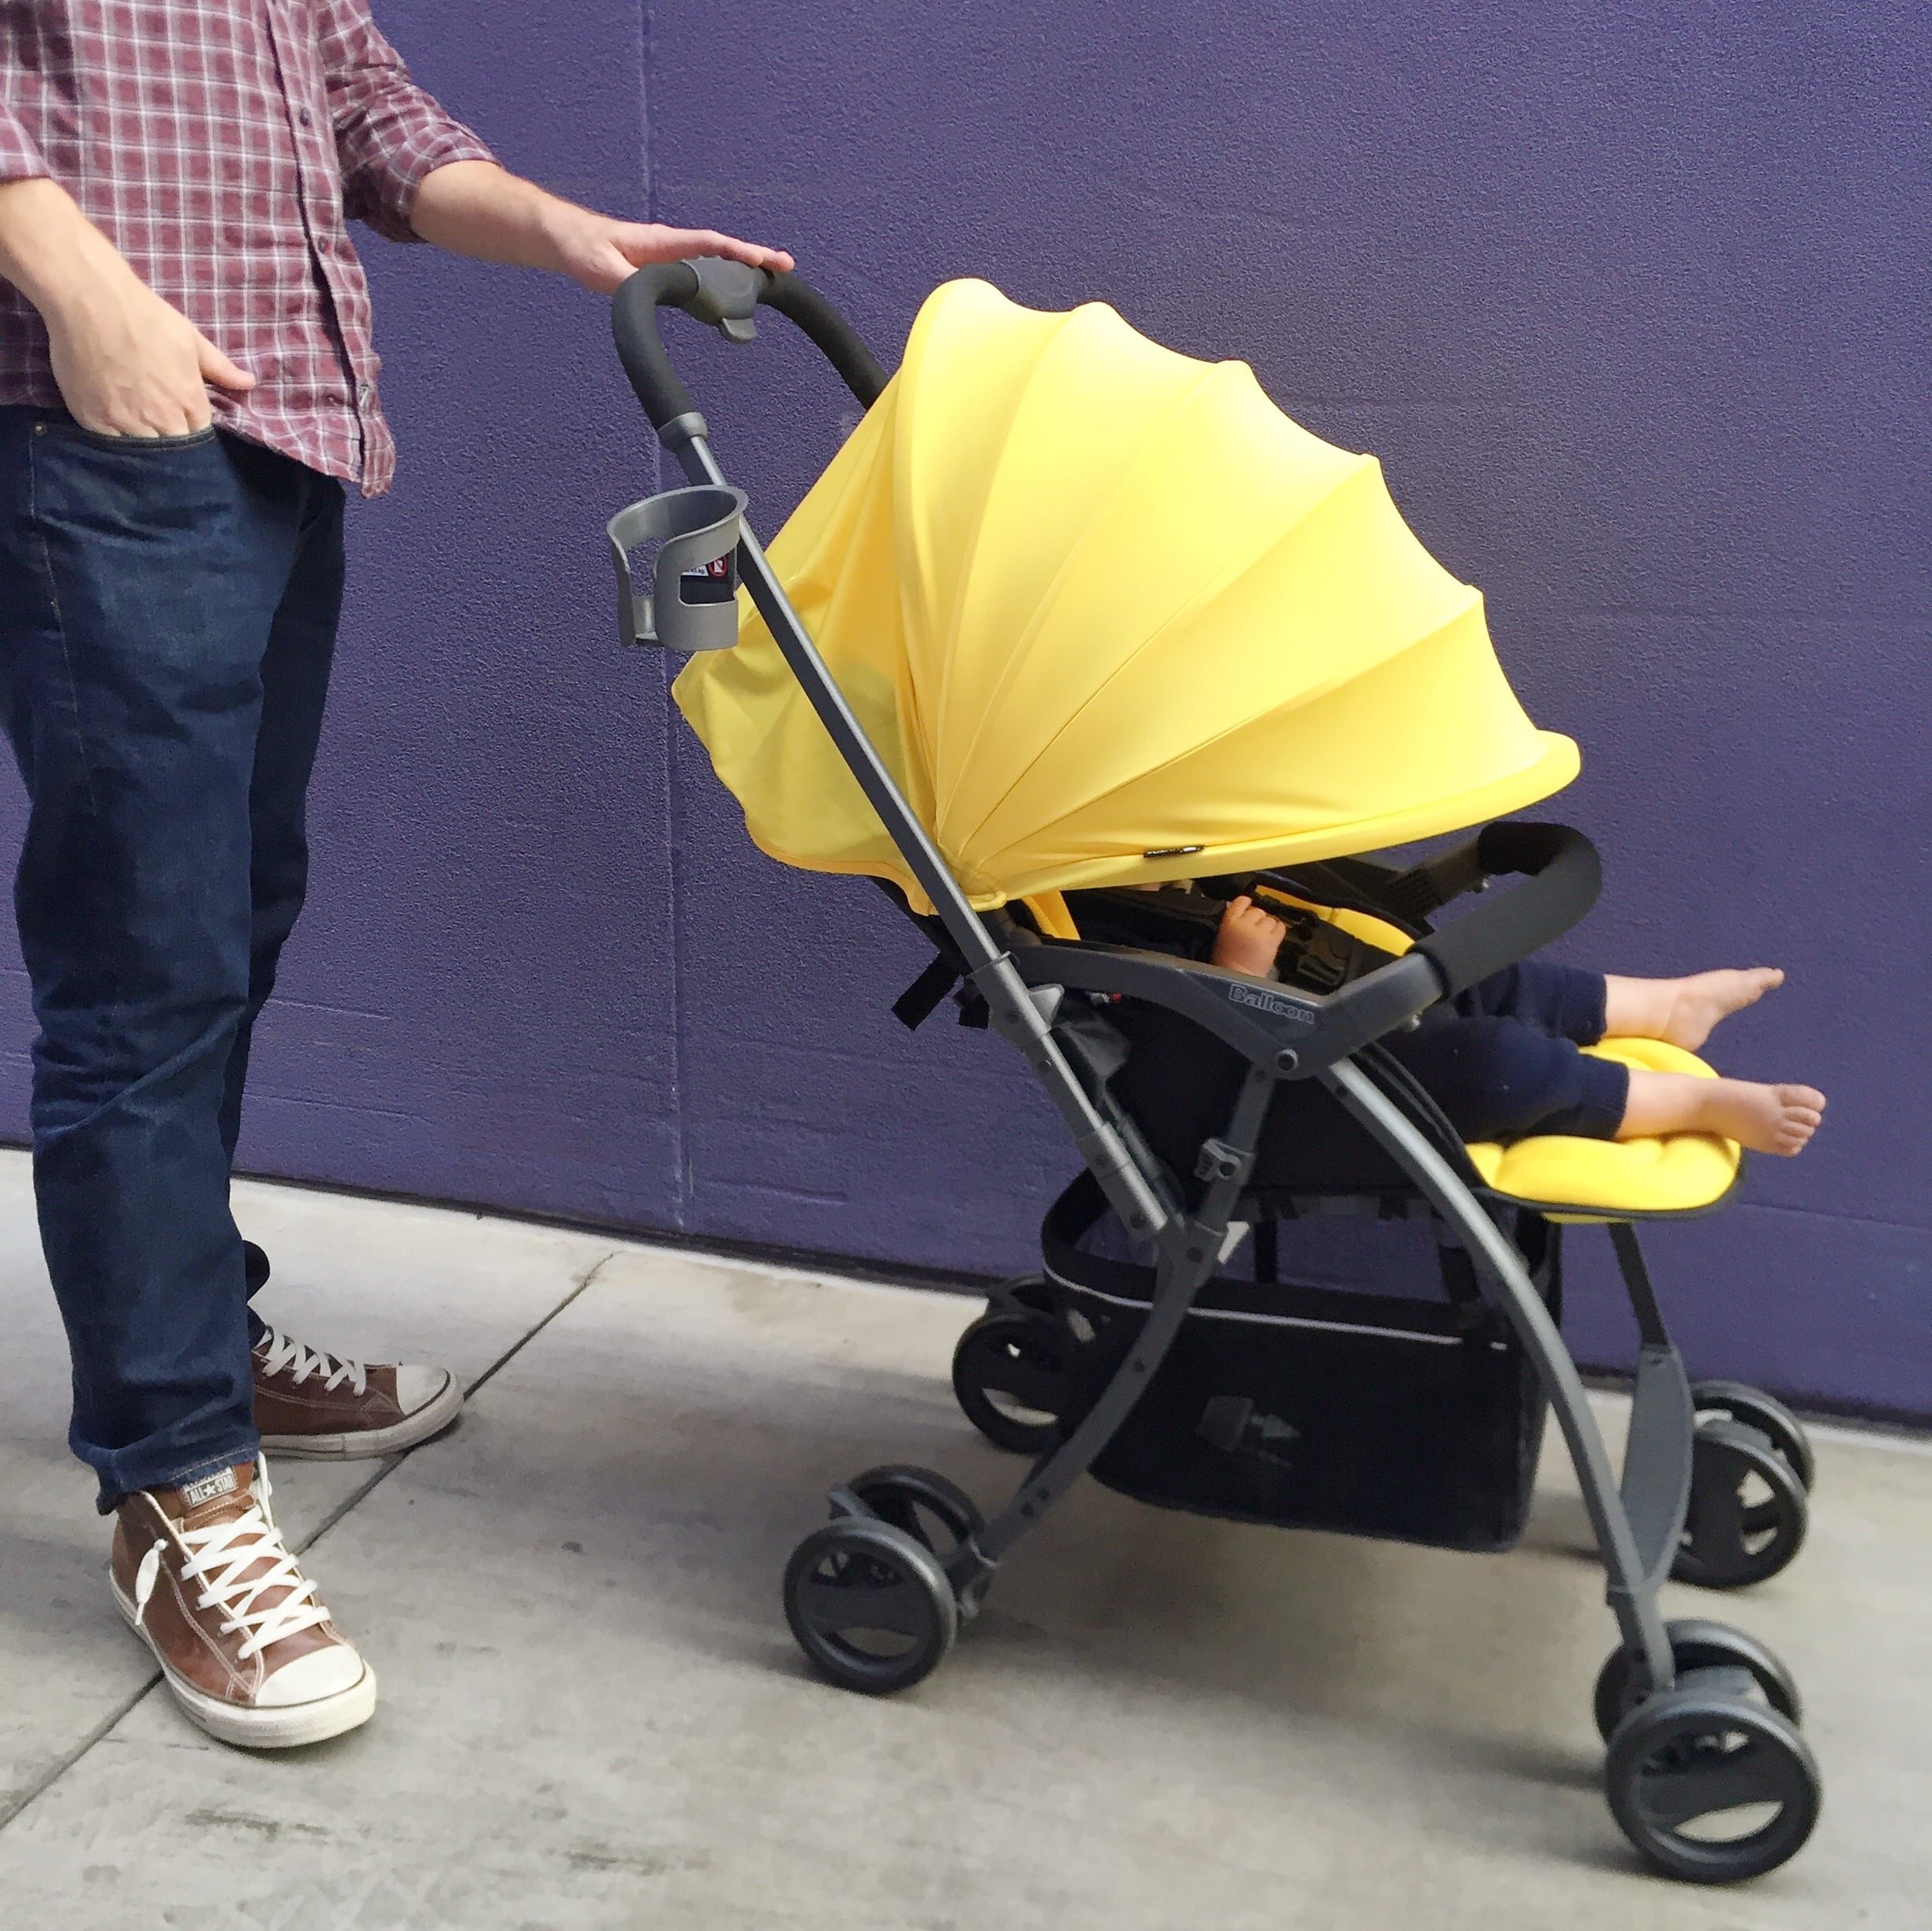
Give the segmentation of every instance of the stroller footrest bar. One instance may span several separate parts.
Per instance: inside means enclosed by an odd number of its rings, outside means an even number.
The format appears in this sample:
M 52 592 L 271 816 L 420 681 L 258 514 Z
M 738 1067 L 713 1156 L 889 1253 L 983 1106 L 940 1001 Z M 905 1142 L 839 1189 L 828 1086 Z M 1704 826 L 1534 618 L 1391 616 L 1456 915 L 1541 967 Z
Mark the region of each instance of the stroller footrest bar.
M 1654 1589 L 1667 1577 L 1676 1555 L 1689 1505 L 1695 1416 L 1687 1375 L 1674 1345 L 1647 1345 L 1642 1352 L 1633 1401 L 1620 1488 L 1643 1575 Z

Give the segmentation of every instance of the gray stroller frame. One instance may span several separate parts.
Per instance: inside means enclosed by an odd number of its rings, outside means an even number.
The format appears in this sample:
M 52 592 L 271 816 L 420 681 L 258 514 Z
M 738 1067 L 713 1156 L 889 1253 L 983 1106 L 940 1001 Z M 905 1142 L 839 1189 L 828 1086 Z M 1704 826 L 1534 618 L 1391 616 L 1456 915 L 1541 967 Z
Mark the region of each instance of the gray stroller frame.
M 1043 943 L 1006 914 L 975 911 L 859 724 L 776 577 L 710 446 L 708 430 L 664 350 L 656 310 L 675 305 L 737 342 L 750 341 L 760 304 L 783 312 L 814 342 L 863 406 L 878 399 L 886 373 L 828 301 L 800 280 L 711 259 L 641 269 L 616 296 L 613 329 L 626 369 L 658 436 L 691 481 L 620 514 L 610 527 L 624 638 L 684 650 L 729 646 L 737 634 L 732 593 L 739 576 L 804 692 L 934 907 L 964 979 L 1048 1091 L 1114 1213 L 1157 1257 L 1151 1305 L 1113 1378 L 1083 1417 L 1050 1441 L 1011 1499 L 989 1522 L 957 1486 L 930 1470 L 871 1469 L 830 1492 L 831 1519 L 799 1546 L 784 1581 L 788 1618 L 809 1659 L 834 1682 L 874 1693 L 906 1688 L 934 1669 L 983 1603 L 1001 1560 L 1095 1462 L 1160 1366 L 1221 1256 L 1252 1167 L 1270 1099 L 1283 1081 L 1318 1080 L 1380 1146 L 1471 1256 L 1485 1300 L 1510 1324 L 1532 1361 L 1575 1465 L 1621 1637 L 1596 1690 L 1610 1807 L 1630 1840 L 1662 1870 L 1698 1882 L 1728 1882 L 1770 1870 L 1796 1852 L 1814 1824 L 1822 1792 L 1789 1673 L 1760 1643 L 1714 1622 L 1666 1622 L 1658 1602 L 1691 1513 L 1701 1406 L 1809 1477 L 1803 1432 L 1773 1401 L 1729 1383 L 1694 1392 L 1664 1329 L 1633 1226 L 1610 1229 L 1642 1342 L 1620 1483 L 1571 1355 L 1517 1248 L 1485 1203 L 1481 1182 L 1427 1098 L 1372 1076 L 1375 1041 L 1566 932 L 1591 907 L 1601 885 L 1597 854 L 1582 835 L 1559 825 L 1492 825 L 1456 858 L 1461 884 L 1515 873 L 1525 880 L 1338 991 L 1320 996 L 1179 958 L 1090 944 Z M 1193 1205 L 1107 1083 L 1120 1059 L 1086 994 L 1121 997 L 1174 1011 L 1241 1055 L 1246 1069 L 1226 1129 L 1201 1145 Z M 653 597 L 635 593 L 627 551 L 659 541 Z M 1693 1828 L 1747 1807 L 1747 1828 L 1728 1837 Z

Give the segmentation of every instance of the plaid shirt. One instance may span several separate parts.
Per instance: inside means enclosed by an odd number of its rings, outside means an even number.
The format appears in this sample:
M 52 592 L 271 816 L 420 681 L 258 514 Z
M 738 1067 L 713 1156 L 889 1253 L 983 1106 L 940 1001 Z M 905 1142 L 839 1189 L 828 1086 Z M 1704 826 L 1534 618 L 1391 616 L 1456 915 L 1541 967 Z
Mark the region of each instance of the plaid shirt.
M 377 495 L 388 486 L 394 466 L 394 441 L 377 402 L 369 292 L 345 223 L 358 217 L 391 239 L 413 241 L 409 215 L 424 177 L 451 161 L 492 159 L 489 148 L 418 88 L 359 0 L 0 0 L 0 181 L 50 176 L 64 186 L 150 287 L 185 314 L 258 384 L 242 397 L 210 391 L 220 426 Z M 60 407 L 43 324 L 24 295 L 0 281 L 0 402 Z

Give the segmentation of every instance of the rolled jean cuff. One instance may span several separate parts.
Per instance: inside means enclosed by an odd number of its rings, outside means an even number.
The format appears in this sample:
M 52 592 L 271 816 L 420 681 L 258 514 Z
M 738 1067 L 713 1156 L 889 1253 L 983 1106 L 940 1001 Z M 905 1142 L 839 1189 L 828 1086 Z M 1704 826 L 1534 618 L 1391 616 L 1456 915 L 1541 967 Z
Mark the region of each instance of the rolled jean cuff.
M 1562 1130 L 1579 1137 L 1614 1140 L 1623 1122 L 1628 1101 L 1630 1068 L 1619 1063 L 1584 1054 L 1578 1056 L 1580 1093 L 1570 1122 Z
M 99 1514 L 110 1515 L 128 1495 L 158 1488 L 178 1488 L 223 1470 L 256 1460 L 260 1450 L 260 1435 L 253 1431 L 246 1443 L 211 1457 L 204 1454 L 185 1468 L 175 1469 L 161 1464 L 155 1473 L 131 1465 L 117 1470 L 122 1485 L 116 1487 L 104 1471 L 99 1471 L 99 1487 L 96 1505 Z
M 1580 1045 L 1594 1045 L 1603 1038 L 1606 1018 L 1607 987 L 1603 974 L 1566 964 L 1553 967 L 1560 978 L 1554 987 L 1556 1009 L 1552 1031 Z M 1620 1123 L 1622 1098 L 1619 1093 L 1618 1120 Z

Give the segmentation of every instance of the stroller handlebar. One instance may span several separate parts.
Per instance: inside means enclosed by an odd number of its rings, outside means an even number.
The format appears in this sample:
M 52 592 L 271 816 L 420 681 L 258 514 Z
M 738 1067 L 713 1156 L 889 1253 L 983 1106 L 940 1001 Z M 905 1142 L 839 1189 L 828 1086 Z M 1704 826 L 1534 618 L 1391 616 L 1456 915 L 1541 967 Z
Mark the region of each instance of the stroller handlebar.
M 1601 887 L 1601 860 L 1594 846 L 1581 832 L 1556 825 L 1505 821 L 1487 826 L 1475 843 L 1476 864 L 1485 876 L 1524 874 L 1527 882 L 1477 907 L 1447 926 L 1417 941 L 1414 949 L 1428 959 L 1443 984 L 1443 997 L 1452 997 L 1554 941 L 1578 922 L 1593 906 Z
M 754 311 L 762 303 L 784 315 L 818 347 L 858 400 L 868 408 L 886 385 L 887 376 L 857 333 L 823 295 L 795 274 L 774 274 L 719 256 L 642 268 L 621 284 L 612 299 L 612 330 L 619 354 L 638 398 L 661 439 L 673 428 L 684 417 L 692 418 L 692 433 L 703 435 L 702 419 L 672 362 L 659 330 L 657 310 L 663 306 L 677 306 L 735 342 L 747 342 L 754 337 Z
M 861 406 L 868 409 L 886 386 L 888 375 L 853 327 L 821 292 L 793 272 L 767 275 L 758 300 L 784 315 L 817 346 Z
M 695 406 L 672 363 L 658 327 L 656 311 L 660 305 L 683 305 L 695 300 L 700 290 L 698 273 L 691 263 L 651 264 L 638 270 L 620 285 L 613 298 L 612 327 L 618 351 L 629 379 L 654 429 L 660 433 L 679 417 L 696 414 Z

